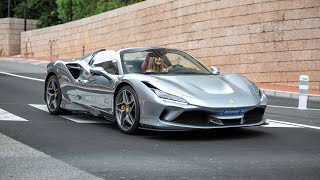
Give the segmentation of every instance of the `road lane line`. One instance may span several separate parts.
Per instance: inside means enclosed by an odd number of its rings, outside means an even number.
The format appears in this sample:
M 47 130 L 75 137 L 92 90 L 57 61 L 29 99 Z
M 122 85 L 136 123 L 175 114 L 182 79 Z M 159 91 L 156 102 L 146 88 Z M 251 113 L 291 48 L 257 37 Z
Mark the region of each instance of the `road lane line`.
M 4 110 L 0 108 L 0 121 L 29 121 L 25 119 L 15 115 Z
M 299 126 L 290 125 L 282 123 L 268 121 L 267 119 L 267 123 L 269 124 L 265 125 L 262 125 L 262 127 L 270 127 L 275 128 L 273 127 L 288 128 L 303 128 Z
M 39 61 L 35 62 L 31 62 L 30 64 L 36 65 L 45 64 L 47 65 L 49 62 Z
M 37 81 L 43 82 L 46 80 L 42 79 L 40 79 L 24 76 L 15 74 L 4 72 L 0 72 L 0 74 L 3 74 L 11 76 L 16 77 L 27 79 Z
M 62 117 L 66 119 L 70 120 L 77 123 L 88 123 L 86 124 L 91 123 L 109 123 L 108 121 L 101 119 L 95 118 L 97 117 L 81 114 L 77 114 L 73 115 L 65 115 L 61 116 L 60 114 L 60 117 Z
M 20 63 L 24 64 L 25 63 L 36 62 L 38 60 L 20 60 L 15 62 Z
M 271 105 L 267 105 L 267 107 L 278 108 L 290 109 L 294 109 L 301 110 L 296 107 L 292 107 L 282 106 Z M 320 109 L 314 109 L 308 108 L 306 109 L 302 109 L 304 110 L 319 111 L 320 111 Z
M 320 130 L 320 127 L 308 125 L 301 124 L 288 122 L 284 121 L 273 120 L 271 119 L 267 119 L 267 122 L 280 123 L 288 125 L 298 126 L 299 127 L 310 128 Z
M 108 121 L 92 116 L 87 115 L 83 114 L 74 114 L 72 115 L 58 115 L 61 117 L 77 123 L 109 123 Z M 31 106 L 38 109 L 49 113 L 49 112 L 46 105 L 40 104 L 28 104 Z
M 47 112 L 49 112 L 46 105 L 40 104 L 28 104 L 31 106 L 40 110 Z

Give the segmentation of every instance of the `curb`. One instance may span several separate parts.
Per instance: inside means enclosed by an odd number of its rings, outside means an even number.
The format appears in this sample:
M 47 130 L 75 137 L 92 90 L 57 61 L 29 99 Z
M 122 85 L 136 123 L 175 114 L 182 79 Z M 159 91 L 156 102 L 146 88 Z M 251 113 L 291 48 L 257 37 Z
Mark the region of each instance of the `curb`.
M 30 61 L 39 61 L 46 62 L 50 63 L 51 61 L 50 60 L 42 59 L 35 59 L 29 58 L 31 59 L 27 59 L 20 57 L 1 57 L 0 55 L 0 59 L 10 59 L 15 60 L 19 60 L 23 61 L 21 60 Z M 56 61 L 55 59 L 54 61 Z
M 261 89 L 267 97 L 268 96 L 280 97 L 284 98 L 299 99 L 299 93 L 283 91 L 272 90 L 268 89 Z M 311 101 L 320 102 L 320 95 L 308 94 L 308 100 Z

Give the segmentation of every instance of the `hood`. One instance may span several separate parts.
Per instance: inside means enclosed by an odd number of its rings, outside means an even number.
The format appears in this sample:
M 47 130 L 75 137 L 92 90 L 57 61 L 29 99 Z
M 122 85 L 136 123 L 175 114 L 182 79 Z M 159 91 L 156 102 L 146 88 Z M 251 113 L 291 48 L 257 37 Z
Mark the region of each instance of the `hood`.
M 169 86 L 174 86 L 176 91 L 178 89 L 183 90 L 183 92 L 178 92 L 186 96 L 191 96 L 196 97 L 200 95 L 222 95 L 235 93 L 234 89 L 225 81 L 222 79 L 216 76 L 208 75 L 202 75 L 182 76 L 178 75 L 180 76 L 154 76 L 154 78 L 159 79 L 157 80 L 161 81 Z
M 254 106 L 258 104 L 260 99 L 259 94 L 255 93 L 259 91 L 254 89 L 253 84 L 243 77 L 235 74 L 226 74 L 224 75 L 176 75 L 172 76 L 168 75 L 149 75 L 151 76 L 148 82 L 163 91 L 172 94 L 182 97 L 190 103 L 196 105 L 200 106 L 225 107 L 248 106 Z

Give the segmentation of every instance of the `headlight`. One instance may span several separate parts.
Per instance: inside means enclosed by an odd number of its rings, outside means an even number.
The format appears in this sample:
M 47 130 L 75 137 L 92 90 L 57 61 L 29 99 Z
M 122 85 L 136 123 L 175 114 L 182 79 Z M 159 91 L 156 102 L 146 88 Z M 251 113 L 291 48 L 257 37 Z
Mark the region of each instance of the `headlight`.
M 186 103 L 188 102 L 181 97 L 170 94 L 162 91 L 158 89 L 150 88 L 158 97 L 169 100 L 176 101 L 184 103 Z

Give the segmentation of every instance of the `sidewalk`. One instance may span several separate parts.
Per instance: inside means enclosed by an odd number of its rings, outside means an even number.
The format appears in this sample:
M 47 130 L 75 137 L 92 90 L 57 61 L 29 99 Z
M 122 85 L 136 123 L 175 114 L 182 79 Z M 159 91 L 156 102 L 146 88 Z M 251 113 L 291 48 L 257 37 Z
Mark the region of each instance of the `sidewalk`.
M 271 90 L 287 92 L 295 93 L 299 93 L 299 88 L 297 87 L 292 87 L 276 85 L 269 84 L 257 83 L 256 84 L 257 86 L 262 89 L 267 90 Z M 309 95 L 320 95 L 320 90 L 310 89 L 308 91 Z
M 45 180 L 49 179 L 56 180 L 56 179 L 63 180 L 75 179 L 79 180 L 84 179 L 100 180 L 101 179 L 89 173 L 78 168 L 74 167 L 51 156 L 15 140 L 1 133 L 0 134 L 0 163 L 1 161 L 0 170 L 0 179 L 12 180 L 21 179 Z
M 23 56 L 0 56 L 0 58 L 16 59 L 27 60 L 32 60 L 45 61 L 49 61 L 50 63 L 51 59 L 49 58 L 41 58 L 31 57 L 27 59 Z M 53 61 L 55 61 L 54 59 Z
M 257 86 L 264 92 L 266 96 L 270 96 L 288 98 L 295 99 L 299 99 L 299 88 L 297 87 L 292 87 L 276 85 L 259 83 L 256 83 Z M 313 101 L 320 102 L 320 92 L 319 90 L 309 89 L 308 92 L 308 100 Z

